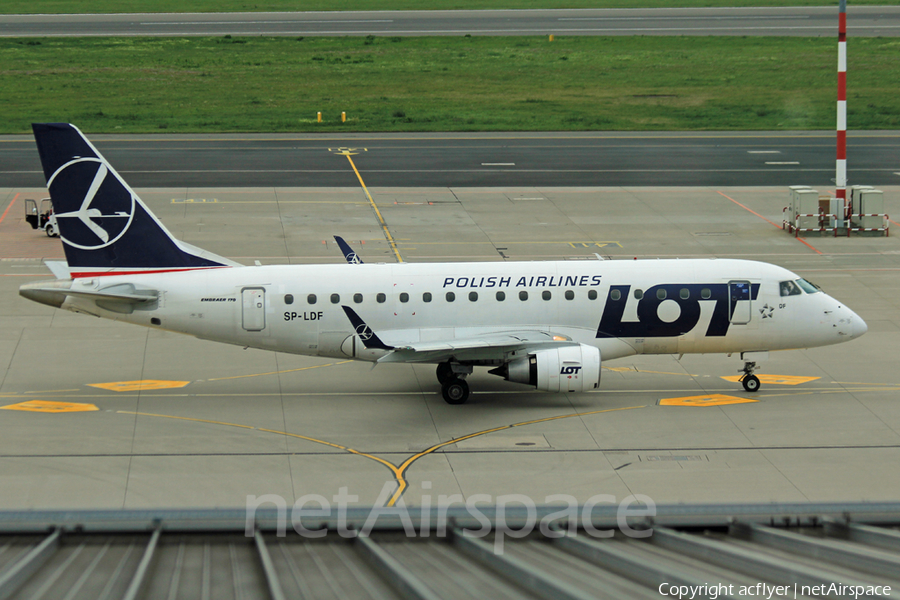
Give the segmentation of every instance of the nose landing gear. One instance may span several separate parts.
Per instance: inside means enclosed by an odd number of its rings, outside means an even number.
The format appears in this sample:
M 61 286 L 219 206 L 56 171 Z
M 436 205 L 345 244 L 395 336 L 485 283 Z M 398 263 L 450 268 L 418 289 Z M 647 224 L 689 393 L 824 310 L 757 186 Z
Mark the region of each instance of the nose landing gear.
M 745 361 L 744 367 L 740 372 L 744 373 L 742 377 L 739 380 L 747 392 L 756 392 L 760 387 L 760 380 L 754 373 L 757 367 L 756 362 Z

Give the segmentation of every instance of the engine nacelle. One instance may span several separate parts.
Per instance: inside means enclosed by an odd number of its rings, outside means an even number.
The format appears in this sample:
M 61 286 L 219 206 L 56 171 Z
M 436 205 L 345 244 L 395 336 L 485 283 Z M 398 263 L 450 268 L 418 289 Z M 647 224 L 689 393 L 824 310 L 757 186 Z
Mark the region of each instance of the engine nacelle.
M 513 361 L 490 372 L 502 376 L 507 380 L 534 386 L 538 389 L 553 392 L 582 392 L 594 389 L 599 386 L 601 370 L 601 355 L 598 348 L 582 344 L 578 345 L 542 350 Z

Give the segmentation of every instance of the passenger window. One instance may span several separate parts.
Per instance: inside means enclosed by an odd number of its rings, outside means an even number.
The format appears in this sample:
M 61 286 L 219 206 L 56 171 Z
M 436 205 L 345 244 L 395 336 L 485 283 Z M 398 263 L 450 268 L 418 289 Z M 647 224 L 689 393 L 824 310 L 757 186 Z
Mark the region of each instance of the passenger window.
M 518 295 L 520 300 L 525 302 L 528 298 L 528 292 L 523 290 L 524 291 L 520 291 Z
M 640 289 L 635 289 L 633 295 L 635 299 L 640 300 L 643 298 L 643 291 Z
M 478 300 L 478 296 L 477 292 L 473 291 L 470 291 L 468 295 L 468 299 L 472 302 L 474 302 Z
M 690 295 L 690 291 L 686 288 L 682 288 L 679 293 L 680 298 L 685 300 L 689 299 Z
M 506 297 L 506 296 L 505 292 L 501 291 L 497 291 L 496 293 L 496 297 L 497 301 L 504 301 Z
M 592 289 L 588 291 L 588 299 L 591 300 L 595 300 L 597 299 L 598 295 L 597 291 Z M 616 293 L 618 293 L 618 290 L 615 290 Z
M 284 303 L 288 305 L 293 304 L 294 300 L 294 298 L 292 294 L 286 294 L 284 297 Z
M 661 300 L 665 300 L 667 296 L 667 293 L 665 289 L 659 289 L 656 294 L 658 299 Z
M 339 294 L 333 293 L 335 294 L 331 294 L 330 299 L 331 303 L 336 304 L 340 303 L 340 298 Z
M 570 301 L 574 299 L 574 291 L 568 289 L 565 293 L 565 298 Z
M 308 304 L 312 305 L 316 304 L 317 300 L 317 298 L 315 294 L 309 294 L 307 298 Z
M 404 292 L 399 295 L 399 299 L 401 303 L 405 303 L 409 301 L 409 294 L 405 292 Z
M 794 281 L 783 281 L 779 283 L 780 291 L 780 296 L 784 297 L 788 296 L 799 295 L 803 294 L 800 288 Z
M 430 292 L 427 292 L 423 293 L 423 301 L 427 303 L 428 303 L 432 301 L 432 295 Z
M 355 293 L 353 297 L 353 302 L 358 304 L 363 302 L 363 295 L 360 293 Z
M 551 300 L 552 296 L 551 292 L 546 290 L 542 292 L 542 300 L 547 301 Z
M 384 303 L 386 300 L 386 295 L 383 293 L 378 293 L 376 296 L 376 301 L 379 303 Z
M 451 291 L 450 291 L 446 293 L 445 297 L 447 302 L 451 302 L 455 301 L 455 293 Z
M 621 294 L 620 290 L 616 289 L 612 289 L 610 293 L 610 299 L 614 301 L 619 301 L 621 298 Z
M 711 298 L 711 290 L 708 288 L 703 288 L 701 291 L 701 298 L 705 300 L 707 300 Z

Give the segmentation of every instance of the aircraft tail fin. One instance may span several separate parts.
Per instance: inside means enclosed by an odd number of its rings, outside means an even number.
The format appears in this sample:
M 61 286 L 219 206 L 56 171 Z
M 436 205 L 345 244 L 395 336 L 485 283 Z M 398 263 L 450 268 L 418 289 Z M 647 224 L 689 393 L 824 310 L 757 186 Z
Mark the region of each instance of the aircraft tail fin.
M 101 154 L 74 125 L 62 123 L 32 125 L 71 277 L 78 277 L 186 270 L 239 265 L 232 261 L 175 239 Z

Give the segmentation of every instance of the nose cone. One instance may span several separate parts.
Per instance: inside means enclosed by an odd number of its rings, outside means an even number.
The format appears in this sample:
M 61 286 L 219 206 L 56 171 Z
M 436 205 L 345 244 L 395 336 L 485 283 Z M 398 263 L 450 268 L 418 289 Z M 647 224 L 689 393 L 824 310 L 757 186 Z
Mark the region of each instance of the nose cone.
M 861 336 L 867 332 L 867 325 L 863 319 L 854 313 L 853 314 L 851 325 L 851 339 L 857 338 Z
M 836 319 L 835 326 L 843 340 L 855 339 L 867 332 L 868 327 L 864 320 L 852 310 L 845 306 L 839 306 L 836 312 Z

